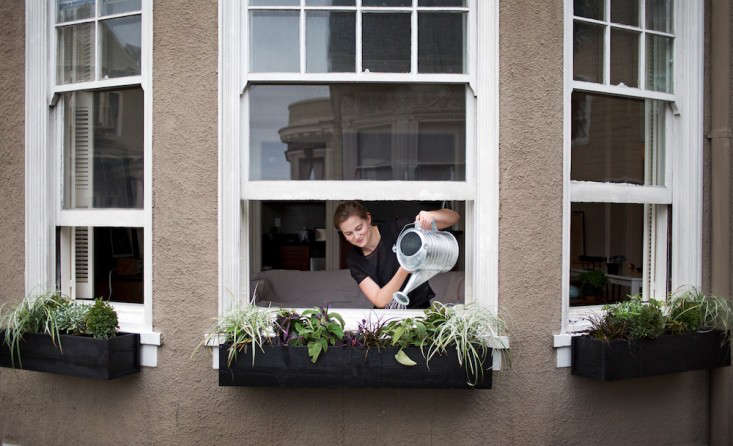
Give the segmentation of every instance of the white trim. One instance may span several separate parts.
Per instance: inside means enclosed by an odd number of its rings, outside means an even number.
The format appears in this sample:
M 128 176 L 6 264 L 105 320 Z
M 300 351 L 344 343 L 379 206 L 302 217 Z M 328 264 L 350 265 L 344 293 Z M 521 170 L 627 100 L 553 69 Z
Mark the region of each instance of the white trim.
M 226 313 L 240 300 L 240 275 L 242 271 L 240 263 L 240 226 L 242 217 L 240 183 L 240 107 L 240 56 L 243 37 L 240 33 L 240 24 L 243 17 L 247 17 L 246 12 L 241 11 L 241 2 L 219 0 L 219 31 L 220 40 L 219 63 L 219 108 L 220 112 L 219 127 L 219 211 L 219 276 L 218 311 L 220 316 Z
M 25 294 L 28 295 L 53 289 L 55 280 L 55 239 L 54 216 L 52 200 L 55 196 L 53 175 L 45 174 L 53 171 L 54 157 L 48 150 L 48 142 L 53 140 L 49 134 L 50 125 L 48 108 L 49 64 L 48 54 L 49 44 L 49 12 L 48 3 L 44 0 L 26 0 L 25 9 L 25 176 Z
M 674 87 L 679 96 L 678 104 L 680 115 L 674 117 L 673 130 L 666 140 L 667 148 L 674 143 L 685 150 L 668 150 L 668 162 L 672 162 L 673 174 L 672 247 L 672 290 L 684 285 L 700 287 L 702 283 L 702 220 L 703 136 L 704 28 L 704 6 L 695 2 L 676 0 L 674 14 L 676 38 L 674 52 Z
M 622 203 L 639 203 L 668 204 L 672 203 L 672 191 L 664 186 L 646 186 L 623 183 L 601 183 L 585 181 L 578 181 L 570 180 L 569 184 L 570 188 L 570 202 L 599 202 Z
M 476 126 L 475 164 L 472 168 L 475 173 L 475 194 L 473 224 L 473 277 L 472 284 L 474 301 L 486 306 L 494 313 L 498 315 L 498 291 L 499 197 L 499 112 L 499 8 L 498 1 L 477 2 L 477 18 L 480 25 L 477 30 L 478 44 L 477 52 L 483 56 L 476 63 L 476 87 L 478 91 L 475 122 L 484 124 Z
M 56 222 L 58 226 L 88 226 L 99 227 L 103 226 L 112 227 L 141 227 L 146 228 L 146 221 L 148 217 L 145 210 L 100 210 L 96 209 L 92 210 L 60 210 L 56 216 Z
M 282 73 L 272 73 L 252 72 L 247 74 L 245 83 L 244 79 L 239 91 L 243 93 L 248 83 L 294 83 L 410 83 L 442 83 L 465 84 L 471 82 L 471 76 L 467 74 L 432 74 L 410 73 L 386 73 L 372 72 L 350 73 L 300 73 L 296 72 Z
M 139 85 L 144 82 L 143 78 L 148 76 L 129 76 L 125 77 L 112 78 L 96 81 L 81 82 L 62 84 L 54 86 L 52 90 L 53 94 L 59 94 L 67 92 L 83 90 L 87 91 L 92 90 Z M 141 59 L 146 59 L 144 49 L 141 53 Z M 142 68 L 143 61 L 141 61 L 141 70 L 145 71 Z M 144 35 L 141 40 L 146 40 Z M 140 42 L 144 47 L 145 43 Z M 142 18 L 144 23 L 146 18 Z M 142 29 L 143 23 L 141 26 L 141 33 Z M 152 29 L 149 30 L 152 34 Z
M 374 200 L 474 200 L 474 190 L 468 183 L 455 181 L 313 181 L 250 181 L 242 184 L 242 200 L 276 200 L 280 199 L 297 200 L 345 200 L 349 199 Z M 298 183 L 296 188 L 293 183 Z
M 141 32 L 141 43 L 142 47 L 141 58 L 142 87 L 144 94 L 144 188 L 143 205 L 144 209 L 143 224 L 144 251 L 143 256 L 143 294 L 144 300 L 143 325 L 148 332 L 153 330 L 153 220 L 153 133 L 154 125 L 153 100 L 153 1 L 142 1 Z
M 583 91 L 593 93 L 597 93 L 642 99 L 652 99 L 670 102 L 676 102 L 677 96 L 673 94 L 624 86 L 616 85 L 606 85 L 590 82 L 572 80 L 570 87 L 575 91 Z

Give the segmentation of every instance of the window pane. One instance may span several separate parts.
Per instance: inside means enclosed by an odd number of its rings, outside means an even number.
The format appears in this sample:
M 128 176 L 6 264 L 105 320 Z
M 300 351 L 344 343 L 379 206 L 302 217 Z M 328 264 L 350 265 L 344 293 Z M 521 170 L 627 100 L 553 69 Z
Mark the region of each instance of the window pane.
M 409 72 L 411 59 L 410 55 L 411 47 L 410 35 L 411 25 L 410 14 L 398 13 L 381 13 L 377 14 L 362 14 L 362 63 L 364 71 L 379 72 Z
M 356 71 L 355 62 L 355 28 L 356 24 L 355 13 L 351 12 L 308 11 L 306 28 L 307 32 L 306 40 L 307 72 L 352 72 Z
M 418 13 L 418 71 L 422 73 L 465 73 L 464 61 L 466 26 L 466 14 L 460 13 L 422 13 Z
M 85 19 L 94 16 L 94 0 L 56 0 L 56 19 L 58 23 L 62 22 Z
M 665 32 L 673 33 L 673 4 L 672 0 L 646 0 L 646 25 L 648 29 Z
M 306 0 L 306 6 L 355 6 L 355 0 Z
M 593 25 L 582 23 L 575 20 L 573 33 L 574 45 L 573 74 L 575 80 L 600 83 L 603 82 L 603 34 L 604 30 L 603 26 Z
M 64 208 L 143 208 L 143 91 L 139 88 L 128 89 L 70 93 L 64 94 Z
M 121 13 L 135 11 L 139 11 L 141 8 L 141 0 L 101 0 L 101 15 L 108 15 Z
M 135 75 L 141 74 L 141 17 L 137 15 L 100 21 L 100 31 L 101 37 L 100 42 L 101 48 L 102 78 L 110 78 Z
M 251 19 L 250 34 L 250 72 L 299 72 L 299 12 L 251 11 L 250 15 Z
M 250 6 L 300 6 L 300 0 L 249 0 Z
M 418 6 L 421 7 L 466 7 L 466 0 L 418 0 Z
M 362 6 L 369 7 L 377 7 L 381 6 L 392 7 L 408 6 L 412 6 L 412 0 L 362 0 Z
M 664 104 L 661 102 L 574 92 L 572 96 L 571 180 L 639 184 L 663 184 L 664 146 Z
M 612 85 L 623 84 L 630 87 L 638 87 L 639 69 L 638 63 L 639 45 L 639 39 L 640 33 L 613 28 L 611 30 L 611 44 L 610 81 Z
M 249 94 L 249 108 L 258 112 L 250 114 L 250 180 L 447 180 L 464 181 L 465 174 L 465 87 L 460 85 L 373 85 L 334 84 L 330 85 L 252 85 Z
M 611 0 L 611 22 L 634 26 L 639 26 L 639 0 Z
M 595 19 L 599 20 L 603 20 L 604 16 L 604 0 L 574 0 L 574 15 L 577 16 Z
M 642 294 L 642 287 L 644 232 L 644 204 L 593 203 L 571 203 L 571 239 L 570 306 L 597 305 L 626 300 L 628 295 Z
M 143 229 L 126 227 L 117 228 L 105 227 L 59 227 L 56 236 L 60 238 L 57 253 L 57 276 L 58 286 L 61 292 L 77 299 L 89 299 L 102 298 L 106 300 L 140 304 L 144 303 L 143 261 L 144 255 L 144 246 Z
M 94 80 L 95 73 L 94 62 L 94 23 L 85 23 L 83 24 L 75 25 L 58 28 L 57 61 L 57 83 L 61 84 Z
M 253 270 L 249 290 L 258 305 L 297 307 L 327 306 L 331 308 L 373 308 L 372 304 L 361 292 L 350 271 L 348 258 L 357 248 L 346 240 L 333 226 L 333 213 L 340 202 L 308 201 L 252 201 L 249 205 L 256 220 L 251 222 L 253 239 L 250 244 L 250 264 Z M 363 202 L 372 216 L 372 224 L 378 227 L 387 252 L 375 252 L 387 270 L 383 274 L 392 276 L 398 265 L 395 254 L 391 250 L 394 240 L 406 223 L 413 222 L 419 211 L 439 209 L 445 205 L 464 215 L 464 202 L 396 201 Z M 460 222 L 449 229 L 455 237 L 459 247 L 459 256 L 453 270 L 430 277 L 428 283 L 437 300 L 444 303 L 464 303 L 465 288 L 464 283 L 465 260 L 464 225 Z M 379 277 L 373 279 L 381 286 Z
M 646 52 L 647 62 L 646 66 L 647 70 L 646 88 L 652 90 L 671 93 L 673 92 L 673 79 L 672 75 L 673 63 L 673 46 L 672 39 L 667 37 L 657 36 L 648 34 Z

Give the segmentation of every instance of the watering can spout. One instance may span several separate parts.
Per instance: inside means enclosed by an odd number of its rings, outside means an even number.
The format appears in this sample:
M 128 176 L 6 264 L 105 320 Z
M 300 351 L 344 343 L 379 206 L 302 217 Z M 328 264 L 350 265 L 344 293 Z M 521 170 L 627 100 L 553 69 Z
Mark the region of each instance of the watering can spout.
M 413 290 L 427 281 L 440 271 L 438 270 L 419 270 L 412 273 L 406 285 L 403 290 L 395 292 L 393 295 L 393 300 L 402 305 L 408 305 L 410 301 L 408 294 Z

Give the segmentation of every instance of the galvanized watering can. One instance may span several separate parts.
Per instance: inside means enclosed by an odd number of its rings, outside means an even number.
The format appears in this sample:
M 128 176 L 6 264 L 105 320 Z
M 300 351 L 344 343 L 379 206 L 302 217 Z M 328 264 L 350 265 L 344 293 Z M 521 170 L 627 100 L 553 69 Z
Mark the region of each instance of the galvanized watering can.
M 458 259 L 459 249 L 456 239 L 450 232 L 438 230 L 434 221 L 431 230 L 424 230 L 416 225 L 409 229 L 403 229 L 392 249 L 396 253 L 398 261 L 403 268 L 412 274 L 411 275 L 404 289 L 393 294 L 393 300 L 386 308 L 405 309 L 410 302 L 408 293 L 428 280 L 438 273 L 451 270 Z

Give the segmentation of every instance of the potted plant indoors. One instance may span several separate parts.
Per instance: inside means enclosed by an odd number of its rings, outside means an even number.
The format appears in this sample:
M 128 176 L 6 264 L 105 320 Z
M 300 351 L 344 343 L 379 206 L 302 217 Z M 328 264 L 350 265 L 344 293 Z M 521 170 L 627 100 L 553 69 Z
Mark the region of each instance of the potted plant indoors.
M 16 307 L 6 312 L 0 312 L 0 366 L 98 379 L 111 379 L 139 372 L 139 334 L 117 333 L 117 314 L 109 304 L 98 298 L 92 305 L 72 301 L 56 292 L 43 295 L 24 298 Z
M 363 319 L 355 331 L 344 331 L 344 322 L 340 315 L 323 308 L 306 310 L 299 314 L 291 310 L 277 310 L 249 305 L 231 313 L 216 323 L 203 343 L 219 338 L 219 386 L 332 387 L 491 388 L 492 349 L 499 348 L 507 352 L 502 340 L 505 329 L 503 322 L 483 308 L 475 305 L 445 305 L 435 302 L 421 317 L 387 320 Z
M 586 335 L 572 337 L 572 374 L 607 381 L 713 368 L 730 365 L 730 329 L 733 322 L 733 307 L 729 299 L 705 295 L 691 288 L 674 295 L 666 303 L 653 299 L 645 302 L 637 296 L 616 304 L 605 306 L 603 315 L 588 318 L 591 326 Z

